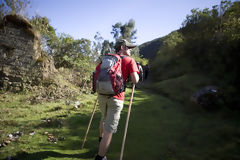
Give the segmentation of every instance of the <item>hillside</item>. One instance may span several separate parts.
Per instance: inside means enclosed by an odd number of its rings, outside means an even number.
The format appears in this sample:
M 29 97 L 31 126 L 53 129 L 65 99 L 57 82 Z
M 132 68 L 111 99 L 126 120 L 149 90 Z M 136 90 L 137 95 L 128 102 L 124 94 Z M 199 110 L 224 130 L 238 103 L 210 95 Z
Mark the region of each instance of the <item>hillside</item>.
M 158 38 L 156 39 L 155 39 L 151 41 L 144 43 L 139 46 L 139 54 L 143 56 L 143 58 L 152 59 L 156 56 L 156 54 L 162 45 L 162 38 Z
M 239 79 L 240 66 L 238 62 L 240 47 L 240 26 L 239 21 L 234 21 L 240 17 L 240 3 L 238 2 L 231 3 L 227 2 L 222 2 L 222 6 L 226 8 L 222 8 L 221 12 L 224 12 L 224 16 L 219 16 L 218 11 L 215 7 L 211 10 L 207 9 L 203 10 L 192 10 L 192 15 L 188 15 L 186 20 L 183 22 L 183 26 L 180 30 L 174 31 L 168 35 L 143 44 L 140 49 L 141 54 L 146 57 L 154 57 L 150 64 L 151 66 L 151 70 L 150 75 L 153 81 L 152 88 L 158 92 L 179 99 L 183 102 L 187 102 L 191 96 L 195 92 L 207 86 L 217 86 L 220 99 L 224 99 L 225 103 L 221 105 L 240 110 L 240 100 L 237 98 L 240 94 Z M 179 98 L 180 97 L 189 91 L 191 91 L 185 97 Z M 199 77 L 196 79 L 193 77 Z

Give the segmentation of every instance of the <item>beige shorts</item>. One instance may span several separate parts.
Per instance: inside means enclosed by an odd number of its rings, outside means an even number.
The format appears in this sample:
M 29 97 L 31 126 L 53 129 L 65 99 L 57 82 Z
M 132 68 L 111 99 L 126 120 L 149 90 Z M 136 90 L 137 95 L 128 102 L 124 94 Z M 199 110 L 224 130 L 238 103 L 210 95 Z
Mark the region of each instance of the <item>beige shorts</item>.
M 101 95 L 99 93 L 98 98 L 99 104 L 102 116 L 101 119 L 104 123 L 104 129 L 109 132 L 114 133 L 116 133 L 118 124 L 119 122 L 121 110 L 123 109 L 123 103 L 125 103 L 121 100 L 116 99 L 111 96 Z

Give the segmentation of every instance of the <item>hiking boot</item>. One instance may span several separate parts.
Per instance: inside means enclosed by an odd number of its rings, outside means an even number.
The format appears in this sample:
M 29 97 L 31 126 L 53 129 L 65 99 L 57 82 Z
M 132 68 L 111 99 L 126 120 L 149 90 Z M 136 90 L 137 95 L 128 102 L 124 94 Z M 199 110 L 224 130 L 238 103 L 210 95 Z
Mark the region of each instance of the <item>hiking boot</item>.
M 107 157 L 106 156 L 102 157 L 98 155 L 97 155 L 94 160 L 107 160 Z
M 107 160 L 107 157 L 105 155 L 102 160 Z
M 103 137 L 99 137 L 99 144 L 101 142 L 102 138 Z

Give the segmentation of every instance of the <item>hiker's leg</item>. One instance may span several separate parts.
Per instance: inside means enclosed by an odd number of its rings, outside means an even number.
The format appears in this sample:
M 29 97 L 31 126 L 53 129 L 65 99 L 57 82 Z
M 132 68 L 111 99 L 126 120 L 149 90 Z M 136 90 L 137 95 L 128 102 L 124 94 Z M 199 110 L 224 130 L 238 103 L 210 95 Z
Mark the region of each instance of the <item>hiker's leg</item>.
M 123 108 L 123 103 L 125 103 L 121 100 L 119 100 L 115 98 L 111 98 L 108 102 L 107 116 L 104 124 L 104 129 L 108 131 L 108 132 L 115 133 L 117 132 L 117 129 L 120 117 L 121 112 Z
M 101 157 L 105 156 L 110 145 L 112 137 L 112 133 L 107 131 L 104 129 L 103 130 L 103 137 L 100 143 L 98 155 L 103 156 Z
M 118 100 L 114 98 L 110 98 L 109 100 L 108 98 L 107 107 L 108 105 L 107 109 L 106 120 L 104 121 L 103 132 L 103 137 L 101 141 L 99 146 L 99 150 L 98 155 L 103 157 L 104 156 L 105 156 L 110 145 L 112 137 L 112 134 L 116 132 L 117 130 L 118 123 L 120 118 L 120 114 L 123 107 L 123 102 L 122 100 Z
M 99 141 L 100 143 L 103 136 L 103 128 L 104 122 L 106 118 L 107 112 L 107 99 L 108 99 L 107 97 L 102 95 L 98 95 L 99 105 L 101 112 L 101 119 L 99 125 L 99 133 L 100 133 L 99 137 Z

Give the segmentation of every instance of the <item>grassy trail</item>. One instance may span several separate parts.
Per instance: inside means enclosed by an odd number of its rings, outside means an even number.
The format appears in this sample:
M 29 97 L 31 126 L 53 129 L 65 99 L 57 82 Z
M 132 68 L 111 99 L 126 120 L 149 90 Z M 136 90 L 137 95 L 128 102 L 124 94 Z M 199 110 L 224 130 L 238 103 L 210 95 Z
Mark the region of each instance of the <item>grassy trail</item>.
M 153 93 L 146 89 L 137 89 L 135 91 L 131 114 L 130 118 L 123 159 L 126 160 L 191 160 L 211 160 L 240 159 L 240 123 L 238 114 L 231 113 L 230 117 L 228 111 L 213 113 L 207 113 L 201 110 L 195 111 L 188 111 L 182 104 L 173 101 L 168 98 Z M 6 147 L 0 149 L 0 158 L 6 159 L 10 154 L 12 159 L 25 160 L 92 160 L 98 149 L 98 124 L 100 117 L 99 109 L 95 114 L 84 149 L 80 150 L 96 96 L 92 95 L 84 98 L 87 98 L 86 106 L 77 110 L 70 110 L 63 105 L 59 110 L 55 111 L 53 105 L 50 109 L 45 106 L 45 110 L 32 111 L 36 114 L 21 123 L 22 119 L 17 120 L 22 127 L 27 123 L 30 127 L 29 130 L 33 129 L 37 132 L 33 137 L 25 134 L 18 143 L 14 142 Z M 110 149 L 107 155 L 109 160 L 119 160 L 128 107 L 129 103 L 130 89 L 128 89 L 126 95 L 125 106 L 122 112 L 118 132 L 114 134 Z M 45 125 L 34 123 L 47 115 L 53 117 L 62 117 L 62 127 L 57 127 L 57 125 Z M 56 144 L 48 142 L 44 132 L 50 132 L 59 137 L 64 137 L 65 141 L 60 141 Z M 60 104 L 55 104 L 55 107 Z

